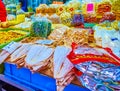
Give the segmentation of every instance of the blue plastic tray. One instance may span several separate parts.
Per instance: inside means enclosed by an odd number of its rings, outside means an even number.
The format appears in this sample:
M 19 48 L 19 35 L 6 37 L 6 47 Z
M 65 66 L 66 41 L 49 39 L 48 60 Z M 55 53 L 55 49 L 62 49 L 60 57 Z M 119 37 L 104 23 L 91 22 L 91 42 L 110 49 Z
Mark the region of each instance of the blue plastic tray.
M 25 68 L 18 69 L 16 65 L 11 64 L 7 63 L 3 64 L 5 65 L 5 69 L 4 73 L 6 77 L 11 79 L 16 82 L 17 82 L 22 85 L 23 85 L 32 89 L 32 91 L 40 90 L 45 91 L 56 91 L 56 86 L 55 81 L 56 83 L 55 79 L 52 78 L 48 76 L 42 74 L 36 73 L 32 74 L 29 69 Z M 89 91 L 88 89 L 80 87 L 76 85 L 71 84 L 67 86 L 64 90 L 65 91 Z
M 26 68 L 22 68 L 18 69 L 16 65 L 12 65 L 11 63 L 11 67 L 12 71 L 11 74 L 14 75 L 14 76 L 26 81 L 30 82 L 31 80 L 31 74 L 30 70 Z
M 4 73 L 7 74 L 11 74 L 12 70 L 11 72 L 11 64 L 7 63 L 4 64 L 5 68 Z

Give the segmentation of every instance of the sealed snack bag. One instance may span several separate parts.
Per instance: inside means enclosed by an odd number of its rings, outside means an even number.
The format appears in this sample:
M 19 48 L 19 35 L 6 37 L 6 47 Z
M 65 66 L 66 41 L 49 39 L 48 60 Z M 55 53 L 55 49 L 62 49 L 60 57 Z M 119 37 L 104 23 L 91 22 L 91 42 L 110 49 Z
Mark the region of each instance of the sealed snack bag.
M 102 46 L 102 41 L 104 41 L 106 38 L 105 36 L 108 36 L 109 37 L 113 36 L 114 33 L 116 33 L 116 30 L 113 28 L 112 27 L 106 27 L 107 25 L 102 23 L 102 25 L 99 26 L 99 25 L 94 26 L 94 28 L 93 28 L 96 31 L 94 32 L 94 37 L 96 41 L 96 45 Z M 108 24 L 108 25 L 110 25 Z
M 112 49 L 111 50 L 113 51 L 113 53 L 120 57 L 120 31 L 115 31 L 118 30 L 119 30 L 118 24 L 116 27 L 115 24 L 116 22 L 117 24 L 116 20 L 115 23 L 113 21 L 111 25 L 113 27 L 107 27 L 95 26 L 94 29 L 95 31 L 94 36 L 96 43 L 96 45 L 104 47 L 108 47 Z M 117 29 L 114 29 L 115 28 Z
M 69 60 L 74 64 L 74 66 L 77 70 L 75 71 L 78 78 L 82 84 L 84 86 L 92 91 L 118 91 L 120 90 L 119 86 L 120 86 L 119 82 L 120 80 L 120 58 L 113 53 L 109 48 L 94 48 L 86 46 L 79 46 L 74 43 L 72 45 L 72 50 L 68 56 Z
M 33 22 L 32 26 L 31 35 L 34 36 L 38 36 L 46 38 L 50 33 L 51 31 L 51 23 L 48 19 L 44 18 L 41 18 L 40 20 Z
M 60 15 L 64 12 L 66 11 L 66 9 L 65 5 L 59 5 L 56 11 L 57 14 Z
M 66 4 L 66 11 L 70 13 L 71 13 L 72 17 L 73 16 L 76 10 L 80 10 L 81 6 L 81 3 L 77 0 L 72 0 L 67 3 Z
M 111 12 L 111 8 L 112 6 L 110 2 L 108 1 L 102 1 L 104 2 L 99 3 L 97 7 L 97 11 L 96 12 L 98 16 L 102 16 L 105 12 Z
M 72 17 L 70 13 L 68 12 L 64 12 L 60 15 L 60 19 L 63 24 L 69 26 L 71 26 L 72 21 Z
M 60 18 L 57 14 L 54 14 L 50 16 L 49 15 L 48 19 L 51 20 L 52 24 L 60 24 L 61 23 Z
M 76 27 L 84 28 L 84 18 L 82 14 L 81 15 L 81 11 L 77 10 L 74 15 L 73 17 L 72 24 L 75 28 Z
M 45 4 L 41 4 L 36 8 L 36 12 L 37 14 L 42 13 L 46 13 L 46 11 L 48 8 L 49 7 Z

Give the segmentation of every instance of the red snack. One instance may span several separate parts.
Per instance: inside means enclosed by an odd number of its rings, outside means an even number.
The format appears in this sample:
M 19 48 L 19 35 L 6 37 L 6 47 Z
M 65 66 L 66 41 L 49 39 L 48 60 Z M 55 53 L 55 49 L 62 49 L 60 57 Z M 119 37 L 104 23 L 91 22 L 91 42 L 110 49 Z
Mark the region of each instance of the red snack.
M 73 43 L 72 46 L 72 50 L 68 56 L 68 58 L 73 64 L 77 64 L 87 62 L 93 61 L 94 62 L 95 61 L 103 63 L 108 63 L 116 65 L 119 65 L 120 67 L 120 58 L 115 55 L 111 50 L 112 49 L 106 48 L 94 48 L 90 47 L 86 46 L 88 47 L 84 46 L 78 46 L 77 44 Z

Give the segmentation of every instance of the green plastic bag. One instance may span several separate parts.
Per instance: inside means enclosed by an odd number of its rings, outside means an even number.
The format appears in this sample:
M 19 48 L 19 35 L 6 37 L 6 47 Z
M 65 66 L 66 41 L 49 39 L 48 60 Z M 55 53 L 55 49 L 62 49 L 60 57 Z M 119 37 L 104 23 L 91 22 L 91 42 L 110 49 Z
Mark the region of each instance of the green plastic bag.
M 33 23 L 31 29 L 31 36 L 35 36 L 40 37 L 47 38 L 47 37 L 51 32 L 51 22 L 45 18 L 43 18 L 34 22 Z

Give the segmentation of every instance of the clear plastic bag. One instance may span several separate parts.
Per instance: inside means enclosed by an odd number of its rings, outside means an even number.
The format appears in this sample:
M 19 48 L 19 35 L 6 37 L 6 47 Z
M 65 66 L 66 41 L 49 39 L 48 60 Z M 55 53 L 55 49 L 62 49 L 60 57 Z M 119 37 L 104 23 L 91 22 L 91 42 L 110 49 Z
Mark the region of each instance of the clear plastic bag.
M 39 19 L 38 17 L 39 20 L 38 20 L 34 22 L 33 22 L 32 26 L 31 35 L 34 36 L 38 36 L 42 37 L 47 38 L 48 34 L 49 35 L 51 31 L 51 23 L 48 19 L 44 18 Z
M 52 23 L 55 24 L 60 24 L 61 23 L 60 18 L 58 15 L 54 14 L 50 16 L 49 15 L 48 19 L 51 20 Z

